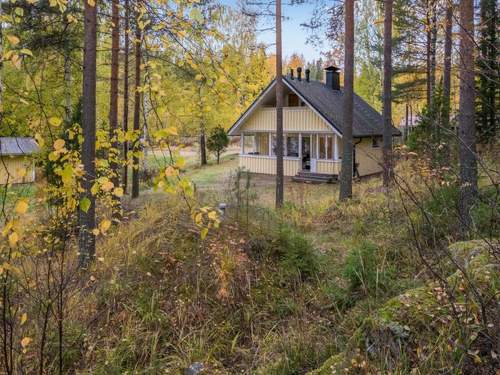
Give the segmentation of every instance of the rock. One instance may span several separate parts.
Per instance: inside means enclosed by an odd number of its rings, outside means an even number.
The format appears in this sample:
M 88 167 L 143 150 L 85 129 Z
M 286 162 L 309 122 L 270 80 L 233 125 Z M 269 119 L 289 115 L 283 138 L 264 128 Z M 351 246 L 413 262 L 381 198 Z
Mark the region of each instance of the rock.
M 199 362 L 196 362 L 192 364 L 184 371 L 184 375 L 197 375 L 201 373 L 204 369 L 204 365 L 203 364 Z

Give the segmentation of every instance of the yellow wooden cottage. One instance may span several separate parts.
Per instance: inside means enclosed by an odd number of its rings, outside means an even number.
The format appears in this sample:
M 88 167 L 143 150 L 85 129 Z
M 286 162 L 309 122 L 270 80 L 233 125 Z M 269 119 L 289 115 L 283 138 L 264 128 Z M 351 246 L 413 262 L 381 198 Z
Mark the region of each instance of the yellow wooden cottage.
M 39 151 L 38 145 L 34 139 L 29 137 L 0 137 L 0 185 L 26 183 L 31 183 L 35 181 L 35 169 L 33 157 L 33 154 Z
M 325 69 L 325 82 L 310 80 L 309 71 L 302 77 L 300 68 L 297 69 L 297 77 L 292 73 L 283 77 L 285 98 L 283 111 L 284 145 L 284 176 L 296 176 L 299 181 L 309 174 L 313 178 L 319 175 L 337 176 L 340 172 L 342 153 L 343 105 L 343 90 L 340 86 L 339 68 L 329 67 Z M 276 158 L 275 154 L 276 138 L 276 82 L 274 79 L 228 131 L 229 136 L 240 136 L 241 144 L 239 159 L 239 165 L 253 173 L 276 174 Z M 364 176 L 381 172 L 383 117 L 359 96 L 354 95 L 353 135 L 354 139 L 354 157 L 355 163 L 353 172 L 357 175 Z M 401 135 L 394 127 L 393 136 Z

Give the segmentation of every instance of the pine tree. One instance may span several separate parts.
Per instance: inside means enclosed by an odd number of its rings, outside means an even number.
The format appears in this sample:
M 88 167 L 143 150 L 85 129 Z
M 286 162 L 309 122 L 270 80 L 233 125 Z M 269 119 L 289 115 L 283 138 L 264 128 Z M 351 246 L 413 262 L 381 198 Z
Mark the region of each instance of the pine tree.
M 135 29 L 135 81 L 134 104 L 133 128 L 136 133 L 139 133 L 140 129 L 141 95 L 140 89 L 141 85 L 141 67 L 142 53 L 141 49 L 142 45 L 142 31 L 139 22 L 139 15 L 137 15 Z M 139 197 L 139 158 L 137 155 L 141 148 L 140 141 L 140 137 L 135 140 L 133 149 L 134 153 L 133 159 L 132 180 L 132 191 L 131 195 L 133 199 Z
M 383 86 L 383 116 L 384 120 L 383 139 L 383 181 L 384 187 L 388 188 L 391 180 L 393 171 L 392 150 L 392 76 L 392 29 L 393 1 L 391 0 L 384 0 L 384 71 Z
M 284 180 L 283 157 L 283 95 L 282 59 L 282 54 L 281 5 L 281 0 L 276 0 L 276 143 L 276 194 L 276 208 L 279 208 L 283 206 L 284 198 Z
M 353 130 L 353 91 L 354 69 L 354 0 L 345 0 L 345 43 L 344 86 L 344 100 L 343 104 L 344 116 L 343 114 L 344 122 L 342 138 L 343 146 L 343 154 L 340 179 L 340 187 L 339 200 L 346 200 L 352 197 L 353 157 L 353 138 L 352 134 Z
M 119 182 L 118 165 L 117 161 L 119 153 L 119 148 L 117 131 L 118 127 L 118 100 L 119 68 L 119 12 L 119 0 L 112 0 L 112 16 L 111 20 L 112 24 L 111 47 L 111 65 L 110 88 L 109 126 L 109 137 L 111 141 L 111 148 L 109 154 L 110 164 L 111 180 L 116 188 L 119 186 Z M 115 196 L 115 206 L 113 209 L 115 218 L 119 215 L 120 208 L 119 205 L 120 201 L 118 197 Z
M 460 89 L 459 141 L 460 181 L 460 190 L 459 207 L 461 230 L 465 238 L 472 225 L 471 210 L 476 198 L 478 190 L 477 179 L 476 142 L 475 113 L 474 102 L 475 98 L 474 65 L 474 5 L 473 0 L 460 0 L 460 22 L 461 26 L 460 35 L 460 63 L 459 67 Z
M 129 0 L 125 0 L 124 6 L 125 10 L 124 21 L 124 66 L 123 89 L 123 123 L 122 127 L 124 132 L 127 133 L 128 131 L 129 103 L 129 44 L 130 40 L 129 36 L 130 20 L 130 7 Z M 122 180 L 123 188 L 125 193 L 127 192 L 128 182 L 128 157 L 129 145 L 127 140 L 124 140 L 123 145 L 123 150 L 124 166 Z
M 95 208 L 96 199 L 91 190 L 95 180 L 96 170 L 95 166 L 96 146 L 96 57 L 97 35 L 97 8 L 96 4 L 91 5 L 88 1 L 84 1 L 84 47 L 83 70 L 83 80 L 82 125 L 83 129 L 82 160 L 84 175 L 82 181 L 82 190 L 81 201 L 88 201 L 87 210 L 80 209 L 80 229 L 79 236 L 80 266 L 86 268 L 95 255 L 95 235 L 93 231 L 96 225 Z
M 498 129 L 500 120 L 496 114 L 500 112 L 499 87 L 499 66 L 497 58 L 498 54 L 497 30 L 498 14 L 495 0 L 481 0 L 480 5 L 479 49 L 478 62 L 477 60 L 479 75 L 478 81 L 477 114 L 477 123 L 480 141 L 485 143 L 495 139 Z

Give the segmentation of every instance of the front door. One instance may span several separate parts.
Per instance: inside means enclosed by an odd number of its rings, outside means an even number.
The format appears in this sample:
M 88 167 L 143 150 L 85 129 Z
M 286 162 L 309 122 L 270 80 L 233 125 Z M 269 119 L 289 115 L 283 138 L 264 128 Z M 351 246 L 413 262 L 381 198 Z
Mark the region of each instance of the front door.
M 302 148 L 301 152 L 302 156 L 302 169 L 306 171 L 310 171 L 311 169 L 311 137 L 302 135 Z
M 316 172 L 316 158 L 313 157 L 313 135 L 302 135 L 302 148 L 301 152 L 302 156 L 302 169 L 306 171 L 312 172 Z

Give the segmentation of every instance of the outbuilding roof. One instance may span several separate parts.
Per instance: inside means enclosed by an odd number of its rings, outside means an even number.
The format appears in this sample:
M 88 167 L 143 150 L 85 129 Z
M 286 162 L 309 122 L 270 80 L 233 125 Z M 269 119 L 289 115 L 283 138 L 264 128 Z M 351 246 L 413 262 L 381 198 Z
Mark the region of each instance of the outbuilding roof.
M 292 79 L 288 76 L 283 76 L 283 82 L 330 125 L 337 133 L 342 134 L 344 125 L 343 118 L 343 110 L 344 92 L 343 87 L 336 91 L 320 81 L 311 81 Z M 353 137 L 362 137 L 381 136 L 383 133 L 383 116 L 378 112 L 359 96 L 354 93 L 353 108 Z M 261 94 L 245 113 L 238 120 L 229 131 L 230 136 L 244 121 L 246 116 L 255 109 L 263 95 Z M 394 126 L 392 132 L 393 136 L 397 136 L 401 135 L 400 131 Z M 274 79 L 263 93 L 268 91 L 274 87 L 276 82 Z
M 27 155 L 35 153 L 39 151 L 39 148 L 34 138 L 29 137 L 0 137 L 0 155 L 8 155 L 12 156 L 21 155 Z

